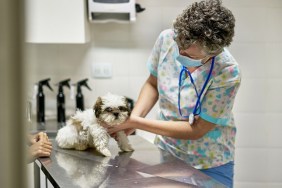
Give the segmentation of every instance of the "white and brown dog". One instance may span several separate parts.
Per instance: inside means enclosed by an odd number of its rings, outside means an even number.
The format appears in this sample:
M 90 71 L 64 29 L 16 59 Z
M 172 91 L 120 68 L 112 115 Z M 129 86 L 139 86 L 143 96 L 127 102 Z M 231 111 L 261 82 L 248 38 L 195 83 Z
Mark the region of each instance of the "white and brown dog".
M 105 156 L 112 156 L 108 148 L 109 139 L 110 137 L 106 129 L 100 124 L 105 124 L 108 126 L 117 126 L 122 123 L 126 121 L 130 114 L 131 110 L 129 104 L 127 100 L 124 96 L 119 96 L 109 93 L 106 95 L 98 98 L 94 106 L 94 109 L 88 109 L 84 111 L 77 111 L 67 122 L 65 126 L 59 130 L 56 139 L 59 147 L 68 149 L 85 150 L 90 147 L 96 148 L 97 151 Z M 133 151 L 133 150 L 126 135 L 123 131 L 119 131 L 121 132 L 117 132 L 117 140 L 119 148 L 123 151 Z

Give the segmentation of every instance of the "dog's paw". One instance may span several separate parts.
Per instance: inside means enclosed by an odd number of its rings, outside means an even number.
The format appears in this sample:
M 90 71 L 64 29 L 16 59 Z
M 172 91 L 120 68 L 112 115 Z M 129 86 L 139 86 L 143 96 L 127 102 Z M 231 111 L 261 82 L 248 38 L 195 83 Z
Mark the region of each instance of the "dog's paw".
M 85 144 L 77 144 L 76 146 L 75 144 L 75 149 L 81 151 L 85 150 L 89 147 Z
M 120 147 L 121 150 L 127 152 L 129 152 L 134 151 L 134 150 L 130 144 L 126 144 L 128 145 L 124 145 Z
M 107 157 L 110 157 L 111 156 L 111 152 L 106 148 L 102 148 L 104 149 L 99 150 L 100 153 Z

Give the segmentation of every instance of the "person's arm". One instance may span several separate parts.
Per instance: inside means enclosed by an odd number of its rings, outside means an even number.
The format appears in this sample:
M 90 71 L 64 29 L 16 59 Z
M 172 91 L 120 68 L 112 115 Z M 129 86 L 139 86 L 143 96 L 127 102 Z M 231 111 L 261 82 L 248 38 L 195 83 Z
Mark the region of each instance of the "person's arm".
M 196 118 L 193 124 L 191 125 L 186 121 L 167 121 L 155 120 L 151 120 L 136 116 L 132 115 L 125 123 L 118 126 L 108 128 L 108 132 L 111 134 L 125 129 L 138 129 L 146 131 L 160 135 L 171 137 L 179 139 L 192 140 L 196 140 L 204 136 L 206 133 L 215 128 L 215 124 L 209 122 L 201 118 Z
M 131 114 L 137 116 L 141 117 L 145 117 L 156 103 L 158 99 L 157 82 L 157 78 L 150 74 L 150 75 L 144 84 L 141 90 L 137 101 L 133 110 Z
M 142 88 L 138 99 L 130 117 L 124 124 L 114 127 L 109 127 L 109 133 L 111 134 L 121 130 L 126 130 L 125 133 L 129 134 L 136 129 L 138 129 L 165 136 L 182 139 L 189 139 L 193 140 L 198 139 L 205 135 L 208 131 L 212 130 L 216 125 L 205 120 L 197 117 L 192 126 L 186 121 L 172 121 L 150 120 L 144 118 L 155 104 L 158 99 L 157 82 L 157 78 L 151 75 L 150 75 Z
M 171 137 L 179 139 L 192 140 L 196 140 L 204 136 L 204 135 L 215 127 L 215 124 L 208 122 L 203 119 L 199 118 L 191 125 L 186 121 L 171 121 L 151 120 L 147 119 L 138 117 L 132 117 L 129 123 L 134 128 L 143 130 L 160 135 Z
M 157 82 L 157 78 L 150 74 L 150 76 L 149 76 L 141 89 L 139 96 L 135 104 L 134 108 L 131 113 L 132 117 L 133 116 L 145 117 L 156 103 L 158 99 Z M 135 130 L 135 128 L 129 128 L 124 130 L 127 136 L 128 135 L 132 134 Z M 110 134 L 114 137 L 116 136 L 115 133 L 114 134 Z

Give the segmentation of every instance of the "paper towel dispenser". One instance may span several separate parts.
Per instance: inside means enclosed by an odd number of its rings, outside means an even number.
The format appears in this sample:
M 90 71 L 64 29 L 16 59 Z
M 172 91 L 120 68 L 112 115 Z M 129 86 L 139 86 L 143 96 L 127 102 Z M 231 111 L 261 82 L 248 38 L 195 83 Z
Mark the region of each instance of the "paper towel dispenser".
M 108 22 L 112 21 L 117 22 L 134 22 L 136 19 L 135 0 L 88 0 L 88 8 L 89 18 L 90 22 Z

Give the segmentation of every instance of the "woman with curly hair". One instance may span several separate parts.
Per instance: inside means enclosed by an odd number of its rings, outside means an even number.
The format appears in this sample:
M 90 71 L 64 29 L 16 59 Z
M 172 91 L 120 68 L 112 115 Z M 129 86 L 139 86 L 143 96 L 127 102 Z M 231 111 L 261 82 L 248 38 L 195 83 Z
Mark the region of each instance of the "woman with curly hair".
M 234 35 L 235 19 L 231 11 L 224 7 L 220 0 L 209 0 L 193 3 L 180 14 L 173 23 L 173 29 L 163 30 L 157 40 L 147 63 L 150 73 L 148 78 L 143 86 L 129 120 L 120 126 L 108 130 L 110 134 L 122 129 L 128 131 L 128 135 L 132 130 L 139 129 L 156 134 L 155 144 L 160 148 L 168 152 L 229 187 L 233 187 L 234 157 L 236 129 L 232 112 L 235 97 L 240 85 L 241 77 L 238 64 L 226 48 L 231 44 Z M 158 120 L 150 120 L 144 118 L 158 100 L 160 109 Z

